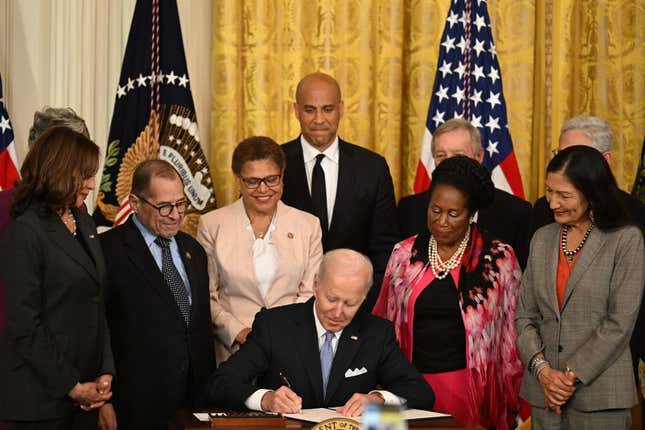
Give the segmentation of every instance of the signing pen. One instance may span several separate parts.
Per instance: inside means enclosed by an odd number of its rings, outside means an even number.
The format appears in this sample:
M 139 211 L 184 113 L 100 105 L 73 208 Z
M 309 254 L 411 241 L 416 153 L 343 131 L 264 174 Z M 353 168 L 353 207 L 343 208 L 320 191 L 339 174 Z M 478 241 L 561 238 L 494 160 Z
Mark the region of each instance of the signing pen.
M 279 375 L 282 380 L 287 387 L 290 388 L 291 388 L 291 385 L 289 381 L 286 377 L 282 372 L 279 372 Z

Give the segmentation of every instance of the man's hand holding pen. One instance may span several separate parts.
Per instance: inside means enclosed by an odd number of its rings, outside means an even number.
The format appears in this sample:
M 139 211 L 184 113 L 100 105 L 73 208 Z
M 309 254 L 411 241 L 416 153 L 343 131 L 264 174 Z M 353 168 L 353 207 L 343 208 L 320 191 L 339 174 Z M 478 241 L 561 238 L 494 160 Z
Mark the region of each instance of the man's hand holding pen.
M 287 386 L 282 386 L 274 391 L 269 391 L 265 393 L 261 400 L 261 406 L 264 411 L 279 413 L 299 413 L 302 408 L 302 398 L 295 393 Z
M 292 391 L 290 382 L 282 372 L 278 373 L 284 384 L 279 389 L 265 393 L 261 400 L 261 406 L 264 411 L 279 413 L 299 413 L 302 408 L 302 398 Z

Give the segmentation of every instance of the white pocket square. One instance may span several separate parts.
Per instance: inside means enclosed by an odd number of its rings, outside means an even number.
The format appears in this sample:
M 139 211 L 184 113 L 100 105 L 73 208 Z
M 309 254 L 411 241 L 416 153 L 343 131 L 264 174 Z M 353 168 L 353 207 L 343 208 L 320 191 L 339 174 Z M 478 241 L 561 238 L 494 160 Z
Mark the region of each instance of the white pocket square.
M 352 369 L 348 369 L 345 374 L 345 378 L 348 378 L 358 376 L 362 374 L 367 373 L 367 369 L 364 367 L 363 367 L 359 369 L 357 368 L 353 370 Z

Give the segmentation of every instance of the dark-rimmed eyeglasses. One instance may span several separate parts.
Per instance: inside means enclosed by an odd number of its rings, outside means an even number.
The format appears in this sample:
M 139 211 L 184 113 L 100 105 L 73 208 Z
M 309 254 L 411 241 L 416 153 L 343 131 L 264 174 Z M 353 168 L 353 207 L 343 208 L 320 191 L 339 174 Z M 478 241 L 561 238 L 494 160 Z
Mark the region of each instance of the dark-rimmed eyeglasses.
M 241 180 L 248 189 L 257 189 L 263 182 L 267 187 L 271 188 L 275 187 L 279 185 L 281 181 L 281 175 L 272 175 L 261 178 L 251 177 L 247 178 L 239 176 Z
M 160 205 L 156 205 L 150 202 L 141 196 L 136 197 L 157 210 L 161 216 L 169 216 L 172 212 L 175 207 L 179 213 L 182 214 L 185 212 L 188 206 L 188 202 L 186 199 L 180 200 L 174 203 L 175 204 L 169 203 L 164 203 Z

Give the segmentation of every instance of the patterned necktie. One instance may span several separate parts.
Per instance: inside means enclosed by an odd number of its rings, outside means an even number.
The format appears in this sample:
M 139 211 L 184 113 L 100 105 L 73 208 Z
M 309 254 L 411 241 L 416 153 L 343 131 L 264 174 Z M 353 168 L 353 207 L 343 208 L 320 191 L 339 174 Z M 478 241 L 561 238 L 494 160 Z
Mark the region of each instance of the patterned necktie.
M 173 262 L 170 247 L 170 240 L 162 237 L 157 237 L 154 242 L 162 249 L 162 271 L 164 279 L 171 291 L 178 306 L 185 323 L 188 327 L 191 317 L 191 308 L 188 293 L 179 273 Z
M 312 202 L 314 213 L 319 218 L 323 232 L 328 231 L 327 201 L 326 190 L 325 175 L 321 165 L 322 160 L 324 159 L 325 155 L 321 153 L 316 156 L 316 162 L 314 166 L 312 174 L 311 193 Z
M 323 395 L 326 395 L 328 381 L 332 363 L 333 361 L 333 352 L 332 341 L 334 337 L 334 333 L 328 331 L 324 334 L 325 338 L 320 354 L 322 376 L 323 388 Z

